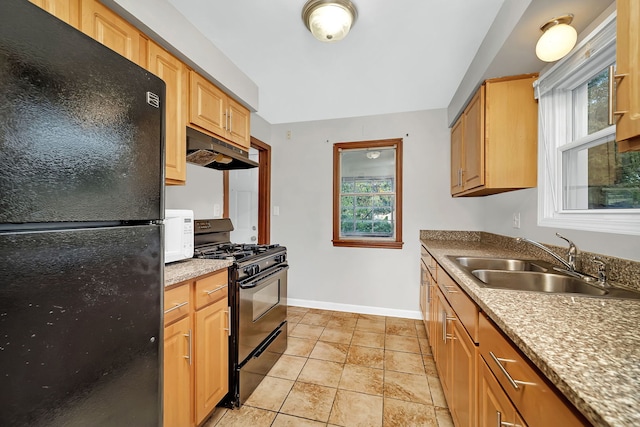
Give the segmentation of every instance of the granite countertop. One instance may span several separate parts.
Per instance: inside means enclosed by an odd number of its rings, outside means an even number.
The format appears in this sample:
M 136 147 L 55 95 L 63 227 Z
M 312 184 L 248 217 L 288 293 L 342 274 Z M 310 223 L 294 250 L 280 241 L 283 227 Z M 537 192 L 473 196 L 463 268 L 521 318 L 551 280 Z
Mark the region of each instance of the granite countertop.
M 445 255 L 514 257 L 523 255 L 507 245 L 497 245 L 491 242 L 442 239 L 441 235 L 428 236 L 423 231 L 421 241 L 430 253 L 480 307 L 542 372 L 595 426 L 640 426 L 640 301 L 596 298 L 483 288 L 467 277 L 462 269 Z
M 226 260 L 197 259 L 193 258 L 185 260 L 166 264 L 164 268 L 164 283 L 165 287 L 196 278 L 196 277 L 205 275 L 230 266 L 232 265 L 232 261 Z

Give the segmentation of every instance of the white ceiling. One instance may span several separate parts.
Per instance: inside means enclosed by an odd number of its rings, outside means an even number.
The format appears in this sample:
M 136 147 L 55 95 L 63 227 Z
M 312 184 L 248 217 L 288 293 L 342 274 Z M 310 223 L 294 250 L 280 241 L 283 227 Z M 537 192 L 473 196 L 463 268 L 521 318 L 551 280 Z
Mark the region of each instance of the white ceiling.
M 353 0 L 359 12 L 358 19 L 347 38 L 337 43 L 325 43 L 315 40 L 302 22 L 301 13 L 305 0 L 255 0 L 233 1 L 211 0 L 168 0 L 208 38 L 259 87 L 259 115 L 272 124 L 369 115 L 439 108 L 446 108 L 504 0 Z
M 273 124 L 362 116 L 450 107 L 449 119 L 482 80 L 492 77 L 540 71 L 546 65 L 535 57 L 534 46 L 540 33 L 539 26 L 552 17 L 568 13 L 575 15 L 573 24 L 579 33 L 615 0 L 353 0 L 359 12 L 358 19 L 347 38 L 337 43 L 325 43 L 315 40 L 302 22 L 301 12 L 306 0 L 167 0 L 259 87 L 258 115 Z

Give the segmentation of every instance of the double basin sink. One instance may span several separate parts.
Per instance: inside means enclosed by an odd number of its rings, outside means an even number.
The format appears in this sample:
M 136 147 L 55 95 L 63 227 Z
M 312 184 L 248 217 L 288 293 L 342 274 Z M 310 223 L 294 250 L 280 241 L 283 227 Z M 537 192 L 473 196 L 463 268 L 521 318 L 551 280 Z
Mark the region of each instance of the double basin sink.
M 560 294 L 572 294 L 596 297 L 632 299 L 640 299 L 640 293 L 609 285 L 604 286 L 589 276 L 575 277 L 568 272 L 545 261 L 501 258 L 447 256 L 466 272 L 479 286 L 492 288 Z

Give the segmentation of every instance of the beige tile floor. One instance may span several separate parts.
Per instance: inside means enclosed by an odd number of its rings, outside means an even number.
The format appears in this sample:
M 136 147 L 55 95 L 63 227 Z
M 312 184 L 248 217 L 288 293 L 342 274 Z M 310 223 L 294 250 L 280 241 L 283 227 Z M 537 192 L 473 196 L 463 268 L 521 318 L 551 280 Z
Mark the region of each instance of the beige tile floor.
M 203 427 L 245 426 L 250 427 L 362 426 L 371 427 L 414 426 L 453 427 L 426 337 L 423 323 L 417 320 L 311 309 L 289 306 L 288 311 L 289 330 L 288 349 L 240 410 L 217 409 Z

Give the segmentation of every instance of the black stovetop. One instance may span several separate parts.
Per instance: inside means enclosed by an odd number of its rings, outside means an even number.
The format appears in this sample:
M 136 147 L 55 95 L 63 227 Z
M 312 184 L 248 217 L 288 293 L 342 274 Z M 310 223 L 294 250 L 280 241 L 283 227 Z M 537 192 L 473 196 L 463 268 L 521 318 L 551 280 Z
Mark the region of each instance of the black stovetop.
M 265 245 L 251 244 L 238 244 L 226 242 L 224 243 L 210 244 L 196 247 L 194 251 L 194 257 L 198 258 L 215 259 L 223 259 L 232 260 L 238 262 L 253 257 L 257 258 L 262 255 L 269 255 L 284 250 L 280 245 L 276 244 Z

